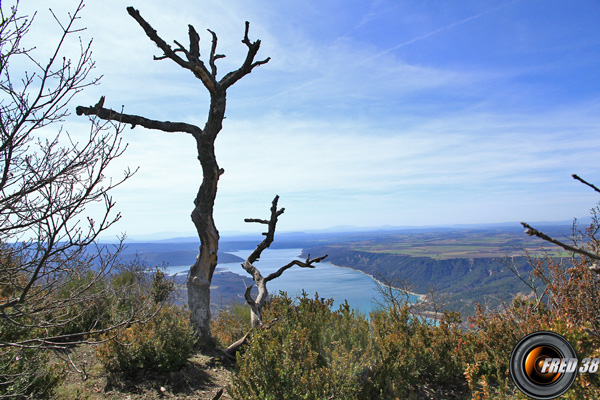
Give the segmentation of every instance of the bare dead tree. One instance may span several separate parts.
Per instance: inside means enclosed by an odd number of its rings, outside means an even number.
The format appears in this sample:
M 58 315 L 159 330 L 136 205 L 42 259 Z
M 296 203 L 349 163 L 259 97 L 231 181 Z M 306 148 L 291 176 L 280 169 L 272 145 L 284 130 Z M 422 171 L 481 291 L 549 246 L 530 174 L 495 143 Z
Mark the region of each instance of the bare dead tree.
M 255 299 L 252 299 L 251 294 L 252 285 L 246 288 L 245 294 L 245 298 L 251 309 L 251 327 L 254 328 L 262 324 L 262 309 L 268 297 L 267 283 L 272 280 L 281 276 L 283 272 L 295 265 L 304 268 L 314 268 L 314 264 L 318 263 L 327 257 L 327 255 L 311 259 L 309 254 L 306 261 L 294 260 L 283 266 L 276 271 L 264 277 L 259 270 L 254 264 L 259 260 L 263 251 L 269 247 L 274 240 L 275 231 L 278 218 L 284 212 L 285 208 L 277 209 L 277 204 L 280 196 L 275 196 L 270 210 L 271 214 L 269 220 L 259 219 L 245 219 L 245 222 L 265 224 L 269 227 L 267 231 L 262 234 L 266 237 L 247 258 L 242 265 L 242 266 L 252 277 L 258 289 L 258 293 Z
M 214 143 L 218 134 L 221 130 L 225 114 L 227 89 L 258 66 L 267 63 L 270 58 L 259 61 L 254 61 L 261 44 L 259 39 L 253 42 L 248 38 L 249 22 L 245 23 L 245 32 L 242 41 L 248 48 L 245 60 L 240 68 L 228 73 L 218 80 L 216 61 L 226 56 L 216 53 L 217 43 L 217 35 L 209 30 L 212 37 L 212 44 L 207 66 L 200 58 L 199 42 L 200 36 L 192 25 L 188 25 L 189 46 L 186 48 L 176 40 L 174 49 L 164 41 L 135 8 L 127 7 L 128 13 L 142 28 L 150 40 L 156 44 L 163 54 L 153 59 L 157 60 L 170 59 L 182 68 L 190 70 L 196 78 L 200 79 L 210 95 L 210 104 L 207 121 L 203 129 L 189 123 L 152 120 L 144 117 L 115 111 L 104 107 L 104 97 L 93 107 L 77 107 L 77 115 L 95 115 L 103 119 L 129 124 L 133 127 L 139 125 L 148 129 L 155 129 L 167 132 L 181 132 L 191 134 L 196 140 L 198 157 L 202 168 L 203 179 L 195 199 L 191 218 L 196 228 L 200 241 L 199 255 L 191 268 L 187 285 L 188 293 L 188 303 L 191 313 L 191 321 L 201 338 L 206 339 L 210 338 L 210 285 L 217 262 L 219 234 L 213 219 L 213 211 L 217 190 L 217 183 L 224 170 L 219 167 L 215 156 Z

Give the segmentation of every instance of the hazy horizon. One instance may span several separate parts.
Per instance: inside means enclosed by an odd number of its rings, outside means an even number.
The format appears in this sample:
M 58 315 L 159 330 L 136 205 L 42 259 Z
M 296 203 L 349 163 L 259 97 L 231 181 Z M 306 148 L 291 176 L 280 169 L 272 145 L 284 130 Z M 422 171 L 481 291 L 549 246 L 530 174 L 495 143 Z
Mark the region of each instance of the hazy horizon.
M 395 226 L 391 225 L 371 226 L 337 225 L 320 229 L 291 230 L 283 231 L 277 230 L 276 235 L 276 241 L 281 235 L 298 234 L 336 234 L 370 232 L 403 231 L 413 231 L 417 232 L 422 231 L 468 230 L 487 229 L 502 229 L 508 231 L 513 231 L 524 230 L 520 223 L 515 221 L 498 223 L 458 224 L 418 226 Z M 182 231 L 178 232 L 168 231 L 158 231 L 135 235 L 126 234 L 126 241 L 139 242 L 147 241 L 151 242 L 156 241 L 170 241 L 176 239 L 197 239 L 198 237 L 196 233 L 192 231 Z M 265 229 L 259 230 L 239 230 L 219 231 L 221 239 L 243 237 L 262 238 L 261 232 Z M 569 227 L 573 224 L 573 220 L 549 221 L 522 221 L 532 224 L 536 227 L 543 229 L 548 226 L 556 226 Z M 117 242 L 121 235 L 103 235 L 99 238 L 101 242 Z M 585 217 L 577 220 L 577 222 L 584 225 L 590 222 L 591 217 Z
M 244 224 L 243 218 L 267 218 L 271 201 L 277 193 L 286 212 L 280 217 L 279 232 L 291 232 L 345 225 L 366 226 L 427 226 L 528 221 L 565 221 L 584 216 L 598 203 L 597 193 L 571 178 L 573 172 L 592 183 L 600 184 L 600 117 L 600 3 L 591 1 L 457 1 L 425 3 L 405 1 L 345 2 L 341 0 L 269 3 L 237 0 L 226 2 L 133 0 L 126 4 L 116 0 L 87 3 L 79 22 L 83 43 L 91 39 L 96 75 L 104 75 L 100 85 L 85 90 L 70 103 L 72 114 L 63 124 L 73 137 L 83 139 L 90 123 L 73 112 L 77 105 L 93 105 L 104 94 L 106 107 L 155 119 L 187 122 L 204 126 L 208 108 L 208 92 L 194 76 L 168 60 L 152 61 L 161 53 L 124 9 L 128 5 L 135 7 L 167 43 L 188 43 L 187 24 L 193 24 L 201 36 L 202 57 L 210 53 L 210 28 L 219 36 L 217 52 L 228 56 L 217 62 L 220 77 L 241 65 L 246 48 L 241 42 L 245 20 L 250 21 L 249 39 L 263 41 L 257 59 L 272 58 L 229 89 L 226 121 L 216 143 L 218 163 L 224 169 L 215 206 L 215 221 L 219 231 L 261 232 L 262 226 Z M 183 133 L 172 134 L 126 127 L 124 137 L 130 148 L 110 169 L 116 179 L 124 168 L 141 166 L 139 173 L 111 194 L 124 218 L 103 236 L 112 236 L 125 232 L 132 237 L 154 232 L 195 232 L 189 215 L 202 176 L 192 137 Z M 20 3 L 21 12 L 38 15 L 24 45 L 37 46 L 33 54 L 43 61 L 61 34 L 46 1 L 34 0 Z M 79 1 L 67 0 L 51 6 L 60 19 L 74 9 Z M 76 53 L 80 44 L 75 40 L 67 46 Z

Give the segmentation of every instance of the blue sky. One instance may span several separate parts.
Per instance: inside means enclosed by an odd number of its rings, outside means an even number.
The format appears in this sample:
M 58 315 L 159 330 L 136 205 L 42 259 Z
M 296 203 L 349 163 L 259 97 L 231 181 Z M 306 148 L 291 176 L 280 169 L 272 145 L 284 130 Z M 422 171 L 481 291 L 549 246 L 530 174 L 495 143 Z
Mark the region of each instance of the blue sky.
M 81 94 L 72 105 L 92 105 L 105 94 L 105 106 L 152 118 L 193 123 L 204 126 L 209 96 L 199 81 L 170 61 L 152 61 L 159 51 L 124 9 L 133 4 L 167 42 L 187 42 L 187 24 L 192 23 L 201 35 L 204 55 L 209 53 L 209 28 L 219 36 L 219 52 L 228 55 L 218 64 L 221 75 L 240 66 L 246 51 L 242 42 L 245 20 L 250 21 L 250 38 L 263 40 L 258 59 L 272 57 L 269 63 L 259 67 L 228 90 L 227 120 L 216 144 L 219 164 L 226 171 L 221 180 L 214 214 L 218 227 L 222 232 L 261 229 L 243 222 L 246 217 L 267 217 L 271 199 L 278 193 L 286 210 L 280 221 L 280 229 L 287 231 L 327 228 L 336 225 L 432 225 L 555 220 L 586 216 L 599 198 L 588 188 L 570 178 L 572 172 L 600 185 L 600 12 L 598 1 L 331 1 L 130 1 L 109 0 L 87 4 L 82 15 L 83 40 L 94 39 L 93 50 L 102 84 Z M 125 166 L 140 167 L 138 175 L 112 193 L 124 218 L 110 233 L 137 235 L 158 232 L 194 233 L 189 214 L 202 175 L 190 135 L 125 129 L 129 150 L 114 166 L 115 177 Z M 43 1 L 27 1 L 22 10 L 39 9 L 36 28 L 31 31 L 41 56 L 57 30 Z M 64 125 L 72 133 L 85 130 L 86 121 L 73 115 Z M 62 1 L 52 8 L 59 14 L 75 7 L 76 1 Z

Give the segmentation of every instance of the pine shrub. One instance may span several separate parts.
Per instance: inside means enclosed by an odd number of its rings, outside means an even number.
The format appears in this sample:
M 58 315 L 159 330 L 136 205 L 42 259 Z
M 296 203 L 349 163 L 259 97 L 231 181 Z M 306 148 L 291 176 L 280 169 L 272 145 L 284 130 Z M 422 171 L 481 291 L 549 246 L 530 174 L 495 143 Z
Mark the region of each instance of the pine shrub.
M 48 354 L 35 349 L 21 348 L 0 348 L 0 398 L 31 399 L 51 399 L 54 391 L 61 382 L 64 377 L 65 366 L 61 363 L 50 363 Z

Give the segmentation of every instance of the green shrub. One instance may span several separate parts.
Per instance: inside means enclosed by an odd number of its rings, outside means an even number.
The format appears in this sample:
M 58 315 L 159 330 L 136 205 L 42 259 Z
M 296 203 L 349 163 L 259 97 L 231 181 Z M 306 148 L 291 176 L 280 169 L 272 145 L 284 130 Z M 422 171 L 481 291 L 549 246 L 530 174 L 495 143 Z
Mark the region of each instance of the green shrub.
M 167 278 L 162 270 L 157 268 L 152 275 L 147 272 L 147 266 L 142 260 L 135 260 L 129 263 L 116 265 L 112 274 L 99 275 L 90 268 L 83 266 L 74 270 L 65 278 L 56 294 L 56 299 L 69 305 L 58 310 L 58 318 L 51 317 L 47 319 L 56 321 L 51 331 L 54 336 L 71 335 L 66 340 L 72 340 L 80 333 L 103 330 L 132 318 L 132 313 L 141 314 L 149 314 L 155 305 L 168 300 L 173 290 L 174 285 L 172 281 Z
M 107 293 L 108 289 L 107 277 L 98 277 L 94 272 L 89 269 L 81 271 L 74 271 L 60 288 L 56 295 L 57 300 L 71 303 L 60 312 L 60 316 L 56 320 L 57 324 L 51 329 L 54 336 L 69 335 L 76 335 L 83 332 L 87 332 L 102 329 L 110 326 L 113 319 L 112 313 L 113 301 L 112 297 Z M 69 340 L 73 340 L 72 336 Z
M 304 294 L 295 304 L 288 296 L 274 297 L 264 311 L 264 321 L 268 322 L 275 318 L 279 319 L 267 329 L 258 329 L 254 332 L 249 345 L 238 358 L 238 368 L 229 391 L 234 399 L 327 399 L 334 395 L 336 399 L 352 399 L 359 398 L 361 373 L 364 368 L 365 354 L 368 350 L 368 325 L 364 319 L 349 311 L 347 304 L 337 311 L 331 312 L 332 301 L 317 298 L 310 299 Z
M 456 313 L 447 313 L 435 324 L 422 318 L 415 317 L 410 314 L 408 304 L 394 305 L 371 314 L 372 324 L 372 344 L 375 354 L 364 389 L 364 398 L 416 398 L 424 393 L 425 389 L 439 393 L 454 393 L 463 392 L 466 388 L 461 359 L 458 352 L 458 347 L 464 333 L 459 329 L 460 319 Z
M 523 336 L 536 331 L 547 330 L 561 334 L 574 346 L 580 357 L 600 358 L 600 339 L 588 333 L 589 329 L 598 331 L 598 278 L 590 272 L 589 262 L 579 259 L 563 264 L 551 259 L 543 259 L 549 266 L 535 271 L 549 271 L 545 281 L 548 301 L 519 297 L 499 311 L 486 311 L 479 305 L 465 327 L 458 313 L 446 312 L 435 323 L 412 315 L 408 304 L 401 302 L 389 302 L 366 318 L 351 311 L 347 304 L 333 311 L 332 300 L 310 299 L 306 294 L 294 301 L 286 296 L 275 296 L 264 308 L 264 320 L 269 328 L 256 329 L 238 356 L 238 368 L 228 391 L 234 399 L 371 399 L 470 398 L 474 400 L 497 399 L 525 399 L 512 382 L 509 371 L 509 361 L 514 347 Z M 579 374 L 571 389 L 563 396 L 568 399 L 600 397 L 600 374 Z M 277 317 L 275 324 L 268 323 Z
M 112 372 L 132 372 L 138 370 L 146 370 L 163 372 L 177 369 L 185 365 L 192 354 L 197 339 L 189 322 L 189 315 L 180 308 L 174 305 L 164 305 L 154 318 L 145 323 L 136 323 L 121 331 L 113 340 L 109 340 L 98 347 L 97 354 L 106 370 Z
M 19 348 L 0 348 L 0 398 L 33 399 L 49 399 L 64 376 L 65 366 L 61 363 L 50 363 L 48 354 L 35 349 Z
M 460 317 L 455 313 L 446 313 L 437 324 L 411 316 L 407 305 L 392 306 L 371 314 L 371 320 L 351 310 L 347 303 L 332 311 L 332 299 L 309 298 L 304 294 L 294 302 L 285 295 L 274 297 L 264 310 L 264 322 L 277 318 L 276 322 L 267 329 L 256 329 L 249 343 L 238 357 L 238 369 L 228 390 L 234 399 L 351 399 L 408 398 L 424 395 L 464 394 L 467 388 L 460 348 L 464 335 L 460 327 Z

